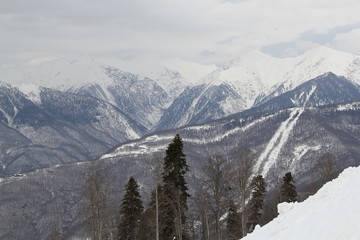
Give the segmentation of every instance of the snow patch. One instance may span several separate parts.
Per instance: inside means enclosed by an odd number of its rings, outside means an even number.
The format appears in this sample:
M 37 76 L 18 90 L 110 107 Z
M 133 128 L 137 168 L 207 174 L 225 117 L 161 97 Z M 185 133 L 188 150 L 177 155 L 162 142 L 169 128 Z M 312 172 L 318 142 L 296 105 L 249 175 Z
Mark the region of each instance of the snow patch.
M 290 116 L 287 120 L 282 123 L 279 128 L 269 142 L 264 151 L 260 156 L 255 168 L 258 171 L 262 169 L 262 174 L 265 178 L 271 166 L 275 164 L 278 156 L 282 148 L 285 144 L 291 132 L 300 116 L 304 110 L 303 108 L 296 108 L 291 111 Z
M 112 153 L 103 155 L 100 159 L 113 158 L 118 156 L 133 155 L 139 155 L 152 153 L 157 152 L 164 151 L 173 137 L 172 135 L 166 135 L 162 136 L 155 134 L 144 139 L 138 142 L 133 142 L 125 144 L 119 147 L 114 151 Z M 278 113 L 271 115 L 255 120 L 244 126 L 235 128 L 220 134 L 211 137 L 195 138 L 197 137 L 192 138 L 184 137 L 182 139 L 184 143 L 190 143 L 202 145 L 219 142 L 233 134 L 243 131 L 247 130 L 252 127 L 259 123 L 267 120 L 273 117 Z M 184 130 L 197 130 L 199 131 L 212 129 L 212 125 L 206 125 L 204 126 L 193 126 L 185 128 Z
M 32 84 L 22 84 L 18 85 L 13 85 L 18 88 L 20 92 L 24 93 L 28 99 L 35 103 L 40 104 L 41 104 L 41 100 L 40 93 L 41 91 L 39 86 Z
M 7 114 L 4 110 L 0 108 L 0 112 L 3 114 L 10 126 L 12 125 L 12 120 L 13 120 L 11 116 Z
M 277 209 L 278 209 L 278 213 L 281 214 L 287 213 L 287 212 L 291 211 L 291 210 L 297 203 L 298 202 L 292 203 L 283 202 L 283 203 L 278 204 Z
M 291 111 L 290 116 L 287 120 L 282 123 L 279 128 L 269 142 L 264 151 L 260 156 L 258 161 L 256 164 L 255 168 L 258 172 L 261 170 L 264 177 L 269 173 L 270 168 L 276 164 L 278 156 L 280 153 L 283 147 L 286 143 L 289 137 L 292 130 L 296 124 L 299 118 L 304 111 L 308 101 L 315 91 L 317 86 L 313 85 L 312 88 L 306 96 L 305 100 L 303 103 L 303 107 L 299 108 L 295 108 Z M 299 98 L 303 95 L 302 93 L 296 102 L 299 102 Z
M 173 139 L 173 136 L 162 136 L 155 135 L 148 137 L 138 142 L 134 142 L 126 144 L 123 145 L 119 147 L 114 151 L 111 153 L 103 155 L 100 159 L 114 158 L 119 156 L 132 155 L 140 155 L 157 152 L 164 151 L 168 145 L 171 140 Z M 151 140 L 150 143 L 155 145 L 147 145 L 147 141 L 148 141 Z M 157 142 L 161 142 L 162 141 L 165 143 L 161 143 L 156 145 Z
M 321 149 L 321 147 L 320 145 L 316 146 L 312 146 L 303 145 L 295 147 L 293 154 L 295 156 L 292 160 L 292 162 L 296 162 L 302 158 L 307 152 L 312 151 L 317 151 Z
M 356 102 L 352 103 L 343 105 L 339 105 L 336 110 L 339 111 L 343 111 L 356 110 L 360 109 L 360 102 Z

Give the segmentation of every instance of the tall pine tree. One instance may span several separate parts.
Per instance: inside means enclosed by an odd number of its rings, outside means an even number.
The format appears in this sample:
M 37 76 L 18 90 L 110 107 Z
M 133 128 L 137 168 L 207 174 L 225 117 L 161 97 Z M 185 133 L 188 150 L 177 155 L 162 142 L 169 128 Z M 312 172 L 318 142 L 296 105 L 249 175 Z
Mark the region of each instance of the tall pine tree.
M 160 203 L 162 234 L 162 239 L 167 240 L 171 240 L 175 238 L 179 240 L 183 239 L 186 218 L 184 213 L 187 209 L 187 200 L 189 196 L 187 184 L 185 178 L 185 174 L 190 170 L 186 162 L 186 156 L 183 151 L 183 143 L 179 134 L 177 134 L 169 145 L 166 151 L 166 155 L 164 159 L 163 174 L 163 191 L 160 197 Z
M 294 182 L 293 176 L 292 176 L 291 172 L 287 172 L 283 178 L 283 182 L 282 185 L 280 189 L 280 202 L 294 202 L 298 201 L 298 195 L 296 190 L 296 186 L 293 184 Z
M 121 204 L 120 213 L 120 221 L 118 229 L 118 240 L 135 240 L 139 229 L 140 219 L 143 209 L 141 198 L 139 191 L 139 187 L 136 180 L 131 176 L 125 188 L 125 193 Z
M 256 225 L 260 223 L 260 220 L 262 216 L 262 212 L 264 201 L 266 194 L 266 185 L 265 180 L 262 175 L 258 175 L 254 177 L 253 178 L 250 185 L 251 189 L 252 189 L 251 198 L 248 204 L 249 211 L 248 222 L 249 228 L 249 232 L 252 232 Z

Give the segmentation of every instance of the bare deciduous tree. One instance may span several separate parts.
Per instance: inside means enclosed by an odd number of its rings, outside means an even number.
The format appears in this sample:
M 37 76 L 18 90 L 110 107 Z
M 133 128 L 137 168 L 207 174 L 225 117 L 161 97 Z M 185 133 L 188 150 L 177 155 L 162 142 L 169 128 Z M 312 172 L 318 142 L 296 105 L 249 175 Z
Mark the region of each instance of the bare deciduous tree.
M 209 240 L 210 236 L 209 218 L 208 214 L 209 208 L 208 204 L 209 204 L 208 200 L 209 198 L 207 193 L 206 193 L 204 185 L 200 182 L 196 188 L 196 192 L 195 195 L 193 199 L 195 203 L 201 225 L 201 231 L 199 239 L 204 240 Z
M 59 223 L 55 223 L 50 233 L 49 234 L 46 238 L 46 240 L 62 240 L 63 238 L 62 234 L 61 233 Z
M 207 163 L 203 169 L 203 176 L 204 174 L 203 184 L 207 193 L 209 206 L 215 218 L 215 226 L 216 240 L 221 240 L 221 235 L 220 218 L 226 211 L 228 203 L 228 197 L 230 190 L 230 173 L 229 166 L 223 156 L 218 154 L 209 158 Z
M 335 178 L 337 173 L 338 173 L 338 167 L 336 163 L 335 157 L 330 153 L 324 153 L 317 161 L 315 167 L 317 172 L 324 181 L 327 182 Z
M 246 202 L 249 198 L 251 193 L 250 186 L 251 177 L 253 173 L 254 162 L 254 158 L 252 153 L 250 149 L 245 147 L 241 147 L 235 151 L 234 158 L 236 162 L 236 167 L 235 171 L 237 189 L 240 197 L 241 213 L 242 228 L 242 232 L 243 238 L 247 233 L 247 227 L 246 225 L 247 221 Z
M 156 224 L 156 240 L 160 239 L 159 234 L 160 236 L 159 216 L 159 187 L 161 183 L 162 177 L 162 167 L 164 156 L 165 155 L 159 152 L 158 153 L 154 153 L 151 159 L 148 164 L 148 165 L 151 170 L 152 176 L 154 182 L 155 190 L 155 212 L 156 220 L 155 218 Z
M 94 239 L 101 240 L 110 238 L 106 237 L 112 235 L 109 224 L 110 224 L 110 215 L 108 209 L 109 193 L 110 191 L 109 186 L 109 182 L 106 171 L 98 162 L 92 162 L 87 172 L 86 177 L 84 188 L 83 195 L 85 201 L 85 205 L 83 215 L 86 225 L 86 235 Z

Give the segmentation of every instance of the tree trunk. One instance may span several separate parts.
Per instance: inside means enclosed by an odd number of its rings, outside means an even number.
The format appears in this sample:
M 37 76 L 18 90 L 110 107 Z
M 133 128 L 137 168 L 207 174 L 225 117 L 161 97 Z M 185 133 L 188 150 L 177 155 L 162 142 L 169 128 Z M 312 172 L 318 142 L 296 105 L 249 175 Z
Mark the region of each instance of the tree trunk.
M 242 204 L 241 202 L 242 208 L 242 215 L 241 219 L 242 223 L 242 237 L 245 237 L 247 234 L 246 222 L 247 218 L 245 202 L 245 197 L 242 198 Z
M 158 186 L 156 186 L 156 240 L 159 240 L 159 208 L 158 204 L 159 206 L 158 191 Z
M 206 227 L 207 233 L 206 240 L 209 240 L 210 232 L 209 227 L 209 223 L 208 218 L 206 213 L 205 212 L 206 223 Z
M 220 240 L 221 239 L 220 234 L 220 219 L 219 212 L 217 212 L 216 215 L 216 240 Z

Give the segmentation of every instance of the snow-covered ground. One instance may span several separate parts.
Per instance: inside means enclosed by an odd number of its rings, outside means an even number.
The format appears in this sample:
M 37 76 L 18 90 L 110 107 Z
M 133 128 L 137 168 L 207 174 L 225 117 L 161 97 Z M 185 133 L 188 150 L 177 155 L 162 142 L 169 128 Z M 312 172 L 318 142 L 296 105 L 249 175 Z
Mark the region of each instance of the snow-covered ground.
M 256 228 L 253 233 L 244 238 L 244 240 L 261 240 L 265 239 L 272 240 L 338 240 L 360 240 L 360 167 L 350 167 L 342 172 L 338 178 L 324 185 L 315 195 L 310 197 L 302 203 L 283 203 L 278 205 L 279 216 L 266 225 L 260 228 Z

